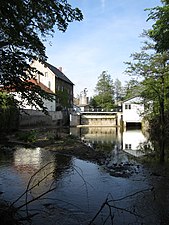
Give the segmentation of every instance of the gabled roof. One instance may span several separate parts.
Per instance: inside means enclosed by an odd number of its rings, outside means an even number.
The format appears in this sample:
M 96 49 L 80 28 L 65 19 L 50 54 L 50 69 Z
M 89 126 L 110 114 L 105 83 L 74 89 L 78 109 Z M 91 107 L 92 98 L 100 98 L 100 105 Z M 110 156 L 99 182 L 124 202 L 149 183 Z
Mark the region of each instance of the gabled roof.
M 74 85 L 60 70 L 50 64 L 46 62 L 43 64 L 50 69 L 55 75 L 55 76 L 64 81 L 70 84 Z
M 135 99 L 142 99 L 142 97 L 138 96 L 135 96 L 131 97 L 121 102 L 123 103 L 127 102 L 132 101 Z M 135 101 L 138 102 L 138 100 Z M 134 102 L 133 101 L 133 103 L 134 103 Z

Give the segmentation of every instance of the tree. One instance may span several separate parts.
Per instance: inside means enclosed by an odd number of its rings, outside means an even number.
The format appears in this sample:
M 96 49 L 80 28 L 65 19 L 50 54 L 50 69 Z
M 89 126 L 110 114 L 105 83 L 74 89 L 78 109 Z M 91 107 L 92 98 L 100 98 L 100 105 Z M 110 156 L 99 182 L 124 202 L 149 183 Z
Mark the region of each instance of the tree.
M 65 32 L 69 23 L 75 21 L 79 21 L 83 19 L 81 11 L 77 8 L 72 8 L 70 4 L 68 4 L 67 0 L 41 0 L 37 1 L 33 0 L 19 0 L 15 1 L 9 0 L 2 0 L 0 10 L 0 55 L 1 59 L 0 66 L 0 82 L 4 89 L 8 91 L 11 89 L 21 93 L 21 98 L 27 100 L 30 105 L 38 106 L 45 111 L 42 98 L 49 99 L 53 97 L 41 90 L 41 88 L 31 82 L 28 81 L 35 78 L 35 74 L 40 72 L 35 69 L 30 67 L 30 63 L 33 59 L 38 60 L 43 63 L 47 58 L 45 50 L 44 42 L 48 35 L 52 35 L 54 31 L 54 26 L 55 24 L 60 31 Z
M 124 94 L 124 89 L 123 89 L 121 81 L 118 79 L 116 79 L 114 83 L 114 92 L 115 100 L 116 102 L 121 101 L 123 100 Z
M 0 121 L 0 130 L 1 132 L 15 130 L 18 128 L 19 120 L 19 114 L 15 100 L 12 95 L 7 95 L 7 93 L 1 92 L 0 93 L 0 116 L 1 120 Z
M 93 100 L 97 106 L 103 109 L 107 109 L 109 110 L 113 108 L 114 104 L 114 89 L 113 80 L 112 80 L 110 75 L 106 72 L 108 71 L 103 71 L 101 75 L 98 78 L 98 82 L 97 82 L 95 90 L 96 94 L 93 98 L 95 100 Z
M 129 74 L 140 78 L 140 95 L 149 103 L 153 104 L 153 110 L 148 112 L 151 114 L 151 120 L 154 116 L 159 118 L 158 125 L 158 138 L 160 142 L 160 161 L 164 161 L 165 138 L 165 111 L 169 110 L 168 106 L 169 88 L 169 64 L 168 66 L 169 59 L 169 55 L 167 52 L 159 53 L 154 52 L 149 53 L 142 51 L 143 52 L 132 54 L 133 62 L 127 63 L 128 67 L 126 71 Z
M 154 20 L 155 22 L 150 30 L 148 31 L 149 35 L 155 43 L 155 49 L 159 52 L 169 51 L 169 0 L 161 0 L 162 4 L 162 6 L 158 6 L 148 10 L 150 10 L 148 18 L 148 20 Z
M 140 88 L 141 90 L 141 86 L 139 82 L 134 78 L 134 79 L 132 78 L 131 80 L 127 81 L 124 87 L 124 98 L 125 100 L 130 98 L 135 97 L 139 95 L 140 95 L 141 91 Z

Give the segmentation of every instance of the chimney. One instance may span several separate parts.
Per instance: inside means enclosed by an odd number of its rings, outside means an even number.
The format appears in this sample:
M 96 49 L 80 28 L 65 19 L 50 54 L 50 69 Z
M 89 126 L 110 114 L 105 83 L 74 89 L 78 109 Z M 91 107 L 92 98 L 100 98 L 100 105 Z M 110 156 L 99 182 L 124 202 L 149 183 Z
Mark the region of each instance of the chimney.
M 62 67 L 57 68 L 62 72 Z

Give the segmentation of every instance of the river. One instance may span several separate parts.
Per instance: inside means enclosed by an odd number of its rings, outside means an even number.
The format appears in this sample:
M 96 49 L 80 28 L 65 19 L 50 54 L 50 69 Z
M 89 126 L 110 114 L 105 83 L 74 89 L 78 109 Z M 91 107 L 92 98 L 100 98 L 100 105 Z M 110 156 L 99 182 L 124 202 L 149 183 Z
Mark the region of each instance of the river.
M 156 165 L 142 164 L 137 160 L 146 152 L 140 151 L 146 139 L 141 130 L 129 130 L 122 133 L 114 128 L 89 128 L 79 129 L 75 128 L 70 130 L 71 134 L 80 137 L 85 144 L 94 148 L 98 148 L 108 152 L 109 158 L 107 164 L 112 165 L 126 164 L 134 165 L 134 171 L 127 176 L 122 176 L 112 173 L 112 169 L 109 170 L 105 167 L 104 162 L 102 166 L 86 161 L 80 160 L 74 157 L 59 154 L 39 148 L 29 148 L 17 147 L 15 151 L 1 152 L 0 159 L 0 198 L 4 200 L 12 202 L 16 201 L 15 206 L 21 207 L 20 215 L 24 216 L 26 211 L 32 215 L 37 214 L 32 217 L 32 225 L 44 225 L 48 224 L 53 225 L 81 225 L 94 224 L 98 225 L 107 224 L 115 224 L 119 225 L 124 224 L 169 224 L 169 194 L 168 167 L 165 165 Z M 25 209 L 25 202 L 30 202 Z M 17 199 L 23 194 L 23 195 L 18 201 Z

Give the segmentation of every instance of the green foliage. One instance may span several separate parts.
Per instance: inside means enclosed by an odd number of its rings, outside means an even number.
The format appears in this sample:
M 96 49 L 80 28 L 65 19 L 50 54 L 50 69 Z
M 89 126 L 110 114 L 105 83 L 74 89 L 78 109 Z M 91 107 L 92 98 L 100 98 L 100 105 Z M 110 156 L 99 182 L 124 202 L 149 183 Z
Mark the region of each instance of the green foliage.
M 124 88 L 124 95 L 123 99 L 127 99 L 137 96 L 139 96 L 141 91 L 141 87 L 140 83 L 136 80 L 134 79 L 129 80 L 131 81 L 126 82 L 126 84 Z
M 3 92 L 0 92 L 0 131 L 10 131 L 18 128 L 19 118 L 19 112 L 17 108 L 17 105 L 13 97 L 13 96 L 7 94 Z
M 132 54 L 133 62 L 127 63 L 128 67 L 126 71 L 129 75 L 136 76 L 136 81 L 140 80 L 139 81 L 139 86 L 141 87 L 140 91 L 140 95 L 143 97 L 147 107 L 146 113 L 148 114 L 147 117 L 150 121 L 152 117 L 158 119 L 157 125 L 158 123 L 158 138 L 160 153 L 160 161 L 164 163 L 165 156 L 164 151 L 165 153 L 166 135 L 166 118 L 165 114 L 169 109 L 168 97 L 169 93 L 168 94 L 169 88 L 169 63 L 168 65 L 169 57 L 169 53 L 165 52 L 162 53 L 152 52 L 152 50 L 148 52 L 143 51 L 139 53 Z
M 121 101 L 123 100 L 124 96 L 124 89 L 123 89 L 121 81 L 118 79 L 116 79 L 114 83 L 114 94 L 116 102 Z
M 102 108 L 103 109 L 107 109 L 109 110 L 113 108 L 114 104 L 114 89 L 113 80 L 112 80 L 110 75 L 105 71 L 103 71 L 101 75 L 98 77 L 98 81 L 96 85 L 95 92 L 98 93 L 94 96 L 92 101 L 93 105 L 93 106 Z
M 156 48 L 157 52 L 161 52 L 168 51 L 169 49 L 169 1 L 167 0 L 162 0 L 162 6 L 158 6 L 154 8 L 150 9 L 147 9 L 150 11 L 149 14 L 148 20 L 152 20 L 155 21 L 155 22 L 152 27 L 153 28 L 148 31 L 150 37 L 152 38 L 155 43 L 155 50 Z
M 42 98 L 51 99 L 51 96 L 45 92 L 39 87 L 32 83 L 27 81 L 33 78 L 38 71 L 34 68 L 30 67 L 30 63 L 33 59 L 42 62 L 46 61 L 47 57 L 45 53 L 45 49 L 44 42 L 48 35 L 51 35 L 54 31 L 54 25 L 56 24 L 58 29 L 63 32 L 66 31 L 67 27 L 70 22 L 83 20 L 82 12 L 77 8 L 72 8 L 70 4 L 68 4 L 67 0 L 44 0 L 34 1 L 30 0 L 26 1 L 22 0 L 12 1 L 1 0 L 0 15 L 0 56 L 1 60 L 0 65 L 0 79 L 1 85 L 3 85 L 5 90 L 13 90 L 21 93 L 21 101 L 27 99 L 29 104 L 36 107 L 38 106 L 44 111 L 47 109 L 43 106 L 43 102 Z
M 68 94 L 67 90 L 62 90 L 64 91 L 57 91 L 57 96 L 59 100 L 60 105 L 67 108 L 70 107 L 70 104 L 68 100 L 69 98 L 68 99 Z
M 169 57 L 168 53 L 154 53 L 148 54 L 142 51 L 141 53 L 136 53 L 132 55 L 133 59 L 133 62 L 131 62 L 127 63 L 128 67 L 126 71 L 126 73 L 133 76 L 133 79 L 132 81 L 134 89 L 137 88 L 137 93 L 139 93 L 147 102 L 150 101 L 153 103 L 153 113 L 158 114 L 159 114 L 163 103 L 164 105 L 164 110 L 168 110 L 168 106 L 169 74 L 169 67 L 168 63 Z M 138 77 L 140 81 L 138 83 Z M 135 77 L 136 80 L 134 80 Z
M 26 131 L 17 133 L 16 135 L 19 140 L 26 142 L 35 142 L 37 138 L 37 134 L 38 134 L 36 130 L 32 130 L 30 131 Z

